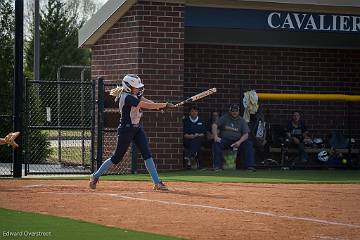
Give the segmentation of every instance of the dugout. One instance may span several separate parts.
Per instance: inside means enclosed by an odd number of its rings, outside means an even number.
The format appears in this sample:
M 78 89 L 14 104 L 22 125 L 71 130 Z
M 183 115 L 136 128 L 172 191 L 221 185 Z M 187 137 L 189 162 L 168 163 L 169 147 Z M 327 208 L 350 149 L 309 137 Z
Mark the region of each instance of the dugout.
M 110 0 L 79 30 L 79 46 L 92 49 L 91 71 L 94 82 L 100 76 L 109 84 L 117 83 L 119 78 L 128 72 L 140 74 L 146 86 L 146 95 L 152 100 L 177 102 L 196 93 L 212 87 L 218 88 L 218 92 L 205 100 L 196 103 L 202 116 L 207 120 L 209 112 L 215 109 L 225 111 L 230 103 L 240 102 L 244 91 L 251 89 L 264 93 L 284 93 L 337 94 L 360 95 L 360 3 L 355 0 L 340 1 L 328 0 L 250 0 L 244 1 L 222 0 L 186 0 L 182 1 L 170 0 L 153 1 L 119 0 Z M 274 124 L 284 125 L 290 118 L 293 111 L 301 111 L 311 133 L 315 136 L 324 138 L 334 129 L 340 130 L 356 139 L 358 145 L 360 141 L 360 104 L 341 101 L 285 100 L 277 101 L 263 100 L 261 104 L 268 121 Z M 181 119 L 187 108 L 164 114 L 152 112 L 146 113 L 143 120 L 159 169 L 178 169 L 182 167 L 182 132 Z M 118 117 L 116 111 L 106 111 L 106 117 L 116 123 Z M 114 148 L 112 143 L 104 149 Z M 138 161 L 142 169 L 142 161 Z

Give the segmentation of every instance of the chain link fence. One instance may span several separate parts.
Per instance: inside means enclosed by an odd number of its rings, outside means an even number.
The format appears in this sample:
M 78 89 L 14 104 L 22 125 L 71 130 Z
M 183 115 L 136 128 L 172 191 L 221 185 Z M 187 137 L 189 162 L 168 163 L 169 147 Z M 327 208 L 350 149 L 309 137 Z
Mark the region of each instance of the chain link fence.
M 117 130 L 115 129 L 105 128 L 104 131 L 104 145 L 103 160 L 105 160 L 110 157 L 115 150 L 117 141 Z M 129 149 L 122 160 L 118 164 L 114 165 L 108 170 L 106 174 L 126 174 L 130 173 L 131 160 L 132 154 L 131 155 L 131 150 L 129 147 Z
M 13 151 L 11 147 L 7 147 L 6 145 L 2 145 L 0 149 L 0 176 L 12 176 L 13 164 Z M 5 137 L 6 134 L 12 131 L 12 115 L 8 114 L 8 115 L 4 114 L 0 116 L 0 136 L 1 138 Z
M 30 174 L 40 174 L 85 173 L 89 173 L 92 169 L 93 150 L 94 134 L 94 101 L 95 87 L 92 82 L 66 81 L 27 81 L 26 104 L 26 119 L 25 123 L 26 129 L 25 138 L 25 175 Z
M 26 85 L 26 94 L 25 113 L 23 141 L 25 154 L 24 158 L 25 168 L 24 166 L 25 175 L 38 174 L 87 174 L 96 170 L 104 160 L 110 157 L 116 146 L 118 125 L 120 116 L 117 104 L 109 94 L 110 89 L 117 85 L 113 83 L 98 81 L 98 103 L 95 104 L 95 81 L 84 81 L 85 72 L 81 70 L 81 80 L 62 80 L 60 75 L 69 74 L 64 65 L 59 71 L 58 79 L 54 81 L 36 80 L 27 80 Z M 139 155 L 136 151 L 136 147 L 132 145 L 120 163 L 110 168 L 107 174 L 125 174 L 136 171 L 136 165 Z M 11 171 L 11 162 L 8 167 Z

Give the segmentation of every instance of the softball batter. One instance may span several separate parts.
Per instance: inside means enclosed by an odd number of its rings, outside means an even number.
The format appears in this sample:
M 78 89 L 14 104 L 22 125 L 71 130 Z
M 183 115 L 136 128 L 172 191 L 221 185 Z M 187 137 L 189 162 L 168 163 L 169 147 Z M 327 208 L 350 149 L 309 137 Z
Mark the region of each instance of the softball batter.
M 110 95 L 115 96 L 115 101 L 119 100 L 119 108 L 121 115 L 120 124 L 117 131 L 118 136 L 116 149 L 112 156 L 103 163 L 96 173 L 92 174 L 90 177 L 89 188 L 95 189 L 101 175 L 109 169 L 109 167 L 120 162 L 125 154 L 131 142 L 134 141 L 137 146 L 140 150 L 142 156 L 145 162 L 145 165 L 153 181 L 154 185 L 153 190 L 168 190 L 164 183 L 160 180 L 156 169 L 145 133 L 141 124 L 139 123 L 142 115 L 142 109 L 153 109 L 157 110 L 174 107 L 174 105 L 170 103 L 156 103 L 143 97 L 143 93 L 144 85 L 141 80 L 137 75 L 127 74 L 122 81 L 122 86 L 111 90 Z

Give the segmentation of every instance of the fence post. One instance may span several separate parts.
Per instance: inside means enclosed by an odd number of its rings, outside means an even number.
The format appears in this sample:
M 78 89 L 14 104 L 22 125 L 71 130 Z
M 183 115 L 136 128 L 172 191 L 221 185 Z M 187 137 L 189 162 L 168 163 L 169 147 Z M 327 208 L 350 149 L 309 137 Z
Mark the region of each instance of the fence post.
M 92 102 L 91 119 L 91 153 L 90 151 L 91 157 L 91 172 L 94 172 L 95 156 L 95 119 L 96 115 L 95 117 L 96 110 L 95 112 L 96 106 L 96 98 L 95 93 L 96 95 L 95 87 L 96 82 L 94 81 L 92 81 L 92 86 L 91 84 L 92 90 L 92 95 L 91 93 L 92 98 Z
M 80 115 L 81 119 L 81 128 L 82 126 L 81 135 L 81 146 L 82 152 L 81 150 L 82 156 L 82 166 L 84 166 L 85 156 L 85 142 L 84 137 L 85 139 L 84 128 L 83 130 L 84 126 L 84 85 L 83 87 L 84 79 L 84 70 L 85 70 L 84 68 L 81 72 L 81 77 L 80 79 L 81 83 L 80 87 L 80 91 L 81 97 L 80 95 L 81 101 L 80 99 L 81 107 L 81 111 Z
M 15 77 L 14 88 L 14 99 L 13 122 L 13 127 L 15 131 L 22 131 L 23 123 L 23 103 L 24 87 L 23 64 L 23 17 L 24 5 L 23 1 L 17 0 L 15 3 L 15 69 L 14 73 Z M 20 178 L 22 177 L 23 145 L 22 147 L 22 143 L 19 148 L 13 151 L 13 177 Z M 19 136 L 19 140 L 22 141 L 22 136 Z
M 30 118 L 30 109 L 29 111 L 30 105 L 29 98 L 30 91 L 30 87 L 32 87 L 32 86 L 28 81 L 30 80 L 26 79 L 25 80 L 24 85 L 25 89 L 24 100 L 25 107 L 24 108 L 24 121 L 25 125 L 23 129 L 23 133 L 24 137 L 23 136 L 23 141 L 24 163 L 25 168 L 24 173 L 25 176 L 27 176 L 29 171 L 30 154 L 29 153 L 29 142 L 30 144 L 29 138 L 31 138 L 31 135 L 29 130 Z
M 58 159 L 61 164 L 62 159 L 61 152 L 61 141 L 62 141 L 60 125 L 61 127 L 61 91 L 60 76 L 61 68 L 59 68 L 57 74 L 57 111 L 57 119 L 58 137 Z
M 97 126 L 97 166 L 96 170 L 97 169 L 101 166 L 103 157 L 103 132 L 104 118 L 103 114 L 104 110 L 104 82 L 103 78 L 98 78 L 98 110 L 97 119 L 98 117 Z

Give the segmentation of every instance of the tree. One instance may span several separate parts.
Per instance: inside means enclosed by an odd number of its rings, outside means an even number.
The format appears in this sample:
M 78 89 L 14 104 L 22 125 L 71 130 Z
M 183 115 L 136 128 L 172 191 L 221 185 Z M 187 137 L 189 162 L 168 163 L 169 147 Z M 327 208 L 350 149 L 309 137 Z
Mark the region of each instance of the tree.
M 73 1 L 66 3 L 59 0 L 48 0 L 46 7 L 40 14 L 40 74 L 42 79 L 55 80 L 58 68 L 63 65 L 88 65 L 90 62 L 90 52 L 86 49 L 78 49 L 78 31 L 84 22 L 85 21 L 79 21 L 78 13 L 81 5 Z M 33 34 L 31 35 L 25 49 L 26 57 L 26 72 L 32 72 L 33 64 Z M 33 24 L 30 27 L 30 32 L 33 33 Z
M 92 15 L 96 12 L 99 7 L 99 2 L 97 2 L 97 3 L 92 0 L 67 0 L 68 2 L 69 8 L 72 9 L 72 14 L 77 16 L 77 23 L 80 28 L 88 19 L 92 17 Z
M 9 117 L 0 117 L 0 133 L 2 138 L 7 132 L 12 131 L 12 119 L 10 116 L 12 115 L 12 101 L 13 91 L 14 69 L 14 32 L 15 30 L 14 7 L 11 0 L 2 0 L 0 3 L 0 71 L 0 115 L 8 115 Z M 0 156 L 7 161 L 11 161 L 11 154 L 9 148 L 0 148 Z
M 12 84 L 14 77 L 14 35 L 15 29 L 14 8 L 10 0 L 5 0 L 0 2 L 0 47 L 0 84 L 1 88 L 0 95 L 0 114 L 11 114 L 12 110 L 12 101 L 11 103 L 12 95 Z

